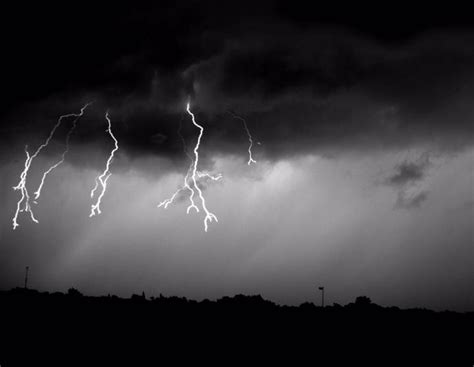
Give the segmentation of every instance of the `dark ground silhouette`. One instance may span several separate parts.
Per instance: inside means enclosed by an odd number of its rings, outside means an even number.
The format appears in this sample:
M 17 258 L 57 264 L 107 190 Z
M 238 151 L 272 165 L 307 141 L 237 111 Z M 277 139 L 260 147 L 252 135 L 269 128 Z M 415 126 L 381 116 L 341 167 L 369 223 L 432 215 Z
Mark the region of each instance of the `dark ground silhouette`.
M 436 312 L 424 309 L 402 310 L 396 307 L 382 307 L 372 303 L 368 297 L 358 297 L 355 302 L 343 306 L 336 304 L 322 308 L 307 302 L 298 307 L 277 305 L 258 296 L 243 296 L 225 297 L 215 301 L 204 300 L 199 302 L 177 297 L 155 297 L 146 298 L 144 294 L 125 299 L 115 296 L 89 297 L 72 288 L 65 294 L 59 292 L 51 293 L 21 288 L 16 288 L 9 291 L 0 291 L 0 366 L 5 367 L 11 366 L 94 365 L 162 366 L 190 365 L 274 365 L 293 366 L 306 365 L 329 366 L 335 365 L 352 366 L 378 365 L 417 366 L 472 366 L 474 362 L 474 313 Z

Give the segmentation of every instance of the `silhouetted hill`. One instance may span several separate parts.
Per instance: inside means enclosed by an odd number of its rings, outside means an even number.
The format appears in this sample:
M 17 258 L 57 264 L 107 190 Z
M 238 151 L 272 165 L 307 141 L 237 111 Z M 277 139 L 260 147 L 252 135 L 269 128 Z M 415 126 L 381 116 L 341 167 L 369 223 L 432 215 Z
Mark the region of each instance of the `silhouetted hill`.
M 275 363 L 291 366 L 306 364 L 326 366 L 333 365 L 462 366 L 472 366 L 474 353 L 471 334 L 474 329 L 474 313 L 436 312 L 424 309 L 400 309 L 396 307 L 382 307 L 372 303 L 368 297 L 358 297 L 355 302 L 342 306 L 336 304 L 322 308 L 306 302 L 298 307 L 281 306 L 257 296 L 237 295 L 233 297 L 224 297 L 216 301 L 204 300 L 199 302 L 178 297 L 147 297 L 143 294 L 126 299 L 115 296 L 92 297 L 83 295 L 72 287 L 66 294 L 58 292 L 51 293 L 19 288 L 8 291 L 0 291 L 0 365 L 4 367 L 20 365 L 24 366 L 117 365 L 142 366 L 155 365 L 172 366 L 187 363 L 225 366 L 237 363 L 270 365 Z

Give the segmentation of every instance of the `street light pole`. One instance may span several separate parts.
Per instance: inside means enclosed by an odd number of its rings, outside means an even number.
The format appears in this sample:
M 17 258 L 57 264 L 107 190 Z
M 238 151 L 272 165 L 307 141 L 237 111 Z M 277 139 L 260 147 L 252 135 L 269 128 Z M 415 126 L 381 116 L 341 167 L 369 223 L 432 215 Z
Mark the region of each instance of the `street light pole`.
M 324 307 L 324 288 L 325 287 L 321 286 L 317 288 L 321 291 L 321 307 L 325 308 Z
M 28 278 L 29 266 L 26 266 L 25 271 L 25 277 L 24 284 L 24 288 L 27 289 Z

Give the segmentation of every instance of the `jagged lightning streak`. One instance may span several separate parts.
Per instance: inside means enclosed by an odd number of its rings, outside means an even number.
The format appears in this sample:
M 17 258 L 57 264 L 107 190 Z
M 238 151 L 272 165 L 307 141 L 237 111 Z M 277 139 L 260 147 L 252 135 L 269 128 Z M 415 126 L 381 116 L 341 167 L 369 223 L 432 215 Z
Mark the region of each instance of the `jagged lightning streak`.
M 190 178 L 189 175 L 192 170 L 194 166 L 194 160 L 192 160 L 190 165 L 184 178 L 184 182 L 182 186 L 176 190 L 174 194 L 169 198 L 159 203 L 157 207 L 164 207 L 165 209 L 172 203 L 173 203 L 179 193 L 185 190 L 190 190 L 190 204 L 187 209 L 187 214 L 189 214 L 190 210 L 194 209 L 199 213 L 199 208 L 195 204 L 194 200 L 194 196 L 195 192 L 189 184 L 188 182 Z M 222 174 L 212 175 L 208 173 L 204 173 L 199 171 L 196 172 L 198 178 L 208 178 L 217 181 L 222 178 Z
M 205 177 L 215 181 L 220 180 L 222 178 L 222 174 L 212 175 L 206 172 L 203 173 L 203 172 L 198 171 L 196 172 L 198 177 L 201 178 Z
M 28 172 L 31 165 L 33 161 L 44 148 L 48 146 L 54 134 L 61 124 L 64 118 L 75 116 L 77 117 L 78 114 L 69 114 L 60 116 L 57 122 L 54 126 L 44 143 L 43 142 L 31 156 L 27 150 L 27 146 L 25 146 L 25 152 L 27 157 L 25 161 L 24 169 L 21 174 L 19 183 L 12 189 L 16 191 L 20 189 L 21 197 L 17 204 L 17 208 L 13 218 L 13 229 L 15 229 L 19 226 L 18 221 L 18 217 L 19 213 L 24 211 L 30 213 L 30 216 L 33 222 L 39 223 L 35 217 L 30 204 L 30 197 L 26 185 Z M 82 115 L 83 110 L 91 103 L 89 103 L 80 110 Z M 45 177 L 43 176 L 43 182 Z M 22 209 L 23 202 L 24 204 Z M 36 198 L 40 196 L 38 195 Z
M 196 212 L 199 212 L 199 208 L 195 205 L 194 198 L 194 194 L 195 194 L 194 190 L 188 185 L 189 175 L 192 169 L 194 162 L 191 162 L 191 163 L 184 178 L 184 182 L 182 186 L 176 190 L 174 194 L 169 198 L 163 201 L 158 204 L 158 207 L 163 207 L 166 209 L 170 204 L 174 202 L 175 199 L 179 193 L 185 190 L 189 190 L 190 192 L 190 204 L 187 209 L 187 213 L 189 214 L 190 210 L 195 208 Z
M 97 189 L 101 185 L 102 189 L 99 195 L 98 195 L 96 203 L 91 205 L 91 210 L 90 217 L 94 216 L 97 214 L 101 214 L 100 204 L 103 197 L 105 193 L 107 186 L 107 182 L 111 175 L 110 171 L 110 165 L 114 157 L 115 152 L 119 149 L 118 142 L 111 130 L 111 121 L 107 110 L 105 117 L 108 123 L 108 129 L 106 130 L 114 141 L 114 147 L 112 150 L 106 163 L 106 166 L 102 174 L 96 177 L 95 184 L 94 188 L 91 191 L 91 198 L 93 198 Z
M 186 174 L 184 178 L 184 182 L 182 186 L 176 190 L 174 194 L 169 198 L 165 200 L 158 204 L 158 207 L 164 207 L 165 209 L 172 203 L 173 203 L 179 193 L 185 190 L 190 191 L 190 204 L 187 209 L 187 215 L 191 211 L 189 210 L 194 209 L 199 213 L 199 208 L 195 205 L 194 198 L 195 193 L 194 189 L 190 186 L 188 182 L 191 178 L 189 176 L 192 170 L 194 165 L 194 161 L 193 157 L 189 154 L 184 137 L 181 133 L 182 125 L 182 118 L 180 121 L 179 127 L 177 132 L 182 142 L 184 152 L 187 156 L 191 162 Z M 222 174 L 214 175 L 197 171 L 197 176 L 200 178 L 209 178 L 216 181 L 222 178 Z
M 40 196 L 46 178 L 49 174 L 52 171 L 64 162 L 65 157 L 69 150 L 69 144 L 71 136 L 75 129 L 78 121 L 83 115 L 85 110 L 92 102 L 90 102 L 82 107 L 79 114 L 70 114 L 61 116 L 60 119 L 68 117 L 75 117 L 72 125 L 67 134 L 66 139 L 66 146 L 61 156 L 61 159 L 44 172 L 39 186 L 35 193 L 34 203 L 36 203 Z
M 196 123 L 194 115 L 190 110 L 190 105 L 188 102 L 186 110 L 188 112 L 192 119 L 193 124 L 200 129 L 200 131 L 196 145 L 193 151 L 194 155 L 194 159 L 188 152 L 184 138 L 181 133 L 181 121 L 178 133 L 182 141 L 185 154 L 189 157 L 191 163 L 184 178 L 184 182 L 182 186 L 176 190 L 174 194 L 169 198 L 161 202 L 157 207 L 163 207 L 166 209 L 175 199 L 179 193 L 185 190 L 190 190 L 190 204 L 187 209 L 187 213 L 189 214 L 190 210 L 195 208 L 196 212 L 200 211 L 194 201 L 195 190 L 197 191 L 201 201 L 201 205 L 206 215 L 204 221 L 204 226 L 206 233 L 208 229 L 208 222 L 212 222 L 213 220 L 218 221 L 216 216 L 208 210 L 202 192 L 197 183 L 197 178 L 208 178 L 216 181 L 222 178 L 222 174 L 212 175 L 208 173 L 204 173 L 197 170 L 199 155 L 199 148 L 201 139 L 204 131 L 203 127 Z M 191 180 L 192 181 L 191 185 L 187 182 Z
M 193 151 L 194 153 L 194 161 L 192 173 L 192 177 L 193 183 L 195 188 L 198 193 L 201 200 L 201 205 L 206 214 L 204 221 L 204 226 L 206 233 L 208 229 L 208 222 L 212 222 L 214 219 L 217 223 L 218 221 L 217 217 L 207 209 L 206 202 L 203 196 L 202 192 L 197 183 L 196 177 L 198 176 L 197 172 L 197 168 L 199 160 L 199 151 L 200 143 L 204 130 L 204 128 L 195 121 L 195 115 L 191 112 L 190 107 L 190 103 L 188 102 L 186 107 L 186 111 L 190 114 L 193 124 L 200 130 L 198 137 L 197 142 Z
M 194 198 L 195 193 L 193 189 L 189 186 L 188 182 L 190 173 L 193 166 L 193 160 L 187 149 L 186 142 L 181 132 L 182 126 L 182 117 L 179 124 L 178 134 L 182 142 L 184 152 L 191 161 L 190 165 L 184 178 L 184 182 L 182 187 L 178 188 L 173 195 L 169 198 L 159 203 L 157 207 L 164 207 L 165 210 L 175 199 L 180 192 L 186 190 L 190 190 L 190 204 L 187 209 L 187 215 L 191 211 L 189 210 L 194 209 L 199 213 L 199 208 L 195 205 Z
M 30 213 L 30 216 L 33 222 L 38 223 L 38 220 L 34 216 L 34 214 L 29 203 L 30 198 L 26 186 L 26 181 L 27 175 L 33 156 L 30 156 L 27 145 L 26 144 L 25 149 L 26 157 L 24 169 L 20 176 L 20 181 L 17 186 L 13 187 L 14 190 L 21 190 L 21 197 L 17 204 L 17 208 L 15 214 L 13 218 L 13 230 L 15 230 L 19 225 L 17 221 L 19 213 L 25 211 Z M 22 203 L 25 202 L 24 210 L 22 208 Z
M 241 120 L 243 123 L 244 129 L 245 129 L 248 136 L 249 142 L 248 152 L 249 154 L 249 159 L 247 163 L 249 165 L 252 163 L 257 163 L 257 161 L 253 159 L 252 154 L 253 141 L 252 136 L 248 127 L 245 119 L 240 116 L 237 115 L 233 112 L 229 110 L 228 113 L 234 118 Z

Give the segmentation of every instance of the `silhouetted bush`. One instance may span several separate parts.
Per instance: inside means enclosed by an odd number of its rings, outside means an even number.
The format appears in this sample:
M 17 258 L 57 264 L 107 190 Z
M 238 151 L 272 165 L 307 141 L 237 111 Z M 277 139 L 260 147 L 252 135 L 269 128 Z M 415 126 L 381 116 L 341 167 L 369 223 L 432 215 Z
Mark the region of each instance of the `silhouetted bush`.
M 369 297 L 365 296 L 358 296 L 355 301 L 355 305 L 361 307 L 366 307 L 371 305 L 372 303 L 371 299 Z
M 69 288 L 67 294 L 68 296 L 77 297 L 81 297 L 84 295 L 81 292 L 74 288 Z

